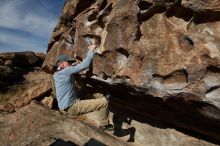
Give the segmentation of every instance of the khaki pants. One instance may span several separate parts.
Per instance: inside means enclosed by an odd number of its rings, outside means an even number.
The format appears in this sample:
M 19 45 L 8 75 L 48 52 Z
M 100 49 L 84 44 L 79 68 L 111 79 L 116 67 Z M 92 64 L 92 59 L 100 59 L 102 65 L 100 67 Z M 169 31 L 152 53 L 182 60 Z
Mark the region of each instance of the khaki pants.
M 109 120 L 108 118 L 109 114 L 108 107 L 108 102 L 105 97 L 97 99 L 80 100 L 76 101 L 67 111 L 68 114 L 75 116 L 88 113 L 95 111 L 98 111 L 97 114 L 98 119 L 101 126 L 105 126 L 105 125 L 109 124 Z

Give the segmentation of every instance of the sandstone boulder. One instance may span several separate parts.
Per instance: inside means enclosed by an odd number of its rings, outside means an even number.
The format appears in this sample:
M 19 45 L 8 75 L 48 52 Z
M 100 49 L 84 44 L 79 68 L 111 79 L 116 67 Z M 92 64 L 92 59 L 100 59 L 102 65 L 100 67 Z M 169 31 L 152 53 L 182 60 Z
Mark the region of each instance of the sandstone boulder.
M 17 77 L 20 76 L 21 73 L 17 70 L 12 68 L 12 67 L 7 66 L 3 65 L 0 65 L 0 80 L 3 81 L 11 81 L 19 78 Z
M 0 83 L 2 86 L 1 90 L 6 88 L 11 85 L 17 84 L 23 82 L 25 82 L 26 78 L 25 76 L 30 72 L 34 72 L 35 71 L 40 70 L 40 66 L 42 65 L 43 61 L 45 58 L 45 54 L 43 53 L 36 53 L 28 51 L 26 52 L 12 52 L 0 53 Z M 41 74 L 38 76 L 40 79 Z M 35 78 L 37 78 L 38 77 L 36 76 Z
M 47 95 L 49 94 L 50 95 L 51 90 L 51 86 L 50 82 L 41 82 L 43 83 L 39 83 L 34 86 L 30 88 L 22 95 L 21 94 L 21 98 L 20 98 L 16 101 L 15 106 L 16 110 L 17 110 L 22 107 L 29 104 L 33 100 L 34 100 L 38 99 L 43 98 Z
M 12 145 L 21 146 L 29 145 L 31 146 L 42 145 L 46 145 L 44 144 L 50 145 L 56 141 L 56 140 L 60 139 L 64 141 L 70 141 L 77 145 L 84 145 L 89 141 L 94 140 L 105 145 L 112 145 L 112 144 L 120 146 L 127 145 L 127 144 L 115 138 L 104 132 L 97 129 L 97 128 L 84 123 L 69 117 L 62 114 L 57 111 L 50 110 L 35 103 L 31 103 L 31 104 L 20 109 L 16 112 L 12 114 L 0 114 L 0 128 L 1 132 L 0 137 L 0 145 L 8 146 Z
M 190 8 L 196 11 L 213 11 L 220 12 L 220 3 L 219 1 L 211 0 L 204 1 L 202 0 L 189 0 L 191 1 L 186 0 L 182 0 L 182 5 L 188 8 Z
M 110 114 L 110 118 L 115 126 L 114 131 L 107 133 L 97 129 L 95 126 L 91 126 L 92 121 L 91 117 L 95 117 L 95 113 L 91 113 L 80 117 L 72 117 L 58 111 L 52 110 L 42 105 L 38 102 L 34 101 L 32 103 L 20 109 L 16 112 L 11 114 L 1 113 L 0 111 L 0 129 L 1 131 L 0 140 L 1 138 L 0 145 L 17 145 L 21 146 L 26 145 L 34 146 L 38 145 L 47 146 L 52 145 L 52 143 L 57 143 L 61 141 L 71 143 L 75 145 L 85 145 L 89 143 L 91 144 L 93 143 L 107 145 L 117 145 L 119 146 L 124 145 L 128 146 L 130 145 L 139 146 L 150 145 L 154 146 L 163 145 L 171 145 L 180 146 L 184 145 L 195 146 L 201 145 L 206 146 L 215 146 L 218 144 L 213 144 L 200 139 L 195 137 L 190 136 L 181 132 L 179 132 L 165 124 L 160 123 L 160 124 L 156 121 L 152 121 L 149 119 L 138 121 L 135 117 L 128 114 L 123 114 L 118 111 L 114 111 Z
M 28 51 L 24 52 L 12 52 L 0 53 L 0 58 L 4 60 L 10 60 L 10 65 L 21 67 L 30 66 L 32 66 L 41 60 L 42 62 L 41 58 L 37 57 L 35 53 L 33 52 Z
M 9 112 L 13 112 L 19 108 L 28 104 L 33 100 L 43 101 L 41 102 L 46 105 L 51 108 L 52 108 L 53 102 L 51 95 L 50 97 L 51 91 L 51 86 L 50 75 L 49 75 L 37 68 L 34 68 L 34 72 L 33 70 L 24 75 L 22 71 L 19 72 L 11 67 L 5 66 L 0 66 L 0 87 L 1 85 L 0 92 L 0 111 Z
M 56 57 L 61 54 L 66 54 L 81 60 L 85 57 L 88 45 L 87 38 L 98 41 L 99 53 L 94 56 L 93 62 L 92 75 L 88 77 L 90 83 L 98 84 L 105 90 L 111 89 L 112 94 L 119 94 L 115 100 L 116 104 L 125 108 L 131 112 L 162 120 L 184 128 L 189 129 L 214 138 L 220 141 L 220 113 L 219 100 L 220 96 L 219 91 L 220 84 L 219 80 L 220 72 L 220 27 L 219 2 L 215 0 L 201 1 L 203 0 L 181 1 L 177 1 L 168 7 L 166 0 L 160 5 L 155 5 L 153 1 L 147 0 L 98 0 L 94 1 L 76 0 L 69 0 L 65 5 L 59 22 L 54 31 L 48 46 L 48 52 L 42 67 L 46 71 L 52 73 L 54 62 Z M 209 125 L 212 127 L 205 127 Z

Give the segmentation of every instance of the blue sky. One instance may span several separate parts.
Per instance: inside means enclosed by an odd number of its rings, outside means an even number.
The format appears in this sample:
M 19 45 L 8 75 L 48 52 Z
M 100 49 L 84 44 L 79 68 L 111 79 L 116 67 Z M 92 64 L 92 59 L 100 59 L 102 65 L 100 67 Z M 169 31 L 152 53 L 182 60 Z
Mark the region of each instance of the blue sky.
M 0 0 L 0 52 L 23 51 L 25 51 L 46 52 L 48 42 L 51 36 L 51 34 L 57 22 L 62 10 L 64 4 L 66 0 Z

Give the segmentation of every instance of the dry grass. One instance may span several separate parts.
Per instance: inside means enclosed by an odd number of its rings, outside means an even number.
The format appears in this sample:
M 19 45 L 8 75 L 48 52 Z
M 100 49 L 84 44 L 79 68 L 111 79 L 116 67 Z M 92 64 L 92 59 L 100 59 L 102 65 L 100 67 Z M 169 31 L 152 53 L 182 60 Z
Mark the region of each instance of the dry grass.
M 46 80 L 49 80 L 49 75 L 39 70 L 36 70 L 32 72 L 27 73 L 29 74 L 24 75 L 25 80 L 24 82 L 11 85 L 10 85 L 3 89 L 0 89 L 0 106 L 1 104 L 12 103 L 12 104 L 22 96 L 24 92 L 25 92 L 31 87 L 37 84 L 39 84 L 39 82 L 42 82 Z
M 11 85 L 7 87 L 8 88 L 3 91 L 0 91 L 0 104 L 13 103 L 21 96 L 26 89 L 27 87 L 25 85 L 21 84 L 14 84 L 16 85 Z

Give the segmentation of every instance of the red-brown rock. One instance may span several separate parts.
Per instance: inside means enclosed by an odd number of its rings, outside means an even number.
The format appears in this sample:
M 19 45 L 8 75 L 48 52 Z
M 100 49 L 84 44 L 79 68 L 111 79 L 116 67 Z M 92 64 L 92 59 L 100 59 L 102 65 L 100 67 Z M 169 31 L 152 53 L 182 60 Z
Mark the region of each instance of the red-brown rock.
M 45 82 L 38 83 L 38 84 L 34 86 L 29 89 L 22 95 L 21 96 L 16 102 L 14 106 L 15 106 L 16 110 L 17 110 L 22 107 L 29 104 L 33 100 L 40 99 L 38 98 L 43 98 L 48 94 L 50 94 L 51 90 L 51 85 L 49 81 L 45 81 Z
M 219 100 L 220 96 L 219 92 L 220 84 L 220 19 L 219 14 L 220 6 L 218 1 L 212 0 L 205 1 L 199 0 L 187 0 L 171 2 L 164 1 L 158 5 L 149 0 L 99 0 L 95 1 L 87 0 L 70 0 L 65 4 L 60 20 L 53 33 L 50 41 L 46 58 L 43 65 L 43 70 L 50 72 L 53 67 L 55 59 L 59 54 L 65 54 L 81 59 L 85 57 L 87 50 L 87 43 L 84 38 L 90 38 L 98 41 L 99 53 L 95 55 L 93 60 L 92 81 L 100 81 L 108 84 L 112 89 L 120 92 L 121 96 L 125 93 L 129 93 L 141 98 L 138 104 L 127 104 L 130 107 L 122 106 L 133 112 L 169 122 L 178 126 L 196 131 L 214 138 L 220 141 L 220 108 Z M 124 105 L 128 102 L 126 99 L 115 100 Z M 204 128 L 207 124 L 212 125 L 212 128 Z M 201 121 L 200 124 L 194 124 L 193 121 Z M 175 119 L 179 112 L 181 118 Z M 158 109 L 151 110 L 151 106 Z M 163 116 L 159 115 L 163 112 Z
M 9 103 L 5 104 L 1 104 L 0 107 L 0 111 L 5 112 L 9 112 L 10 113 L 15 111 L 14 105 Z

